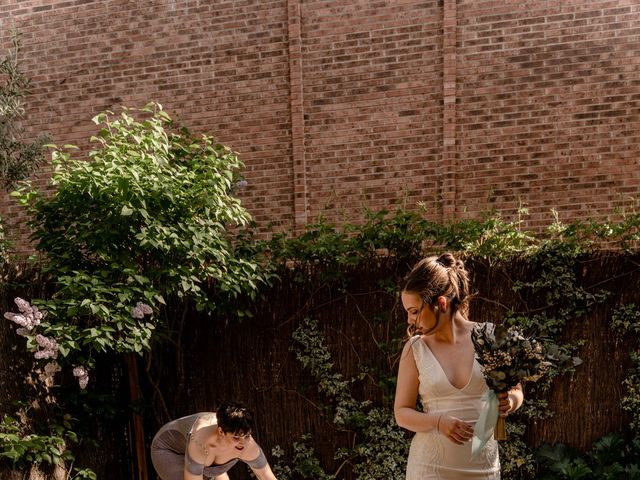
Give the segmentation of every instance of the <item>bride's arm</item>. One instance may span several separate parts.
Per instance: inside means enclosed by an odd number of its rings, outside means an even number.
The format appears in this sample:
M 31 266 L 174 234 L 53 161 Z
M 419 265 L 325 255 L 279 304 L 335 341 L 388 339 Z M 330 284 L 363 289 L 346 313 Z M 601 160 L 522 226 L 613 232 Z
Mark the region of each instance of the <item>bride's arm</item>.
M 397 424 L 402 427 L 413 432 L 424 432 L 437 429 L 440 415 L 427 414 L 416 410 L 416 401 L 418 394 L 419 379 L 418 372 L 412 351 L 411 342 L 416 339 L 407 341 L 403 349 L 400 360 L 398 373 L 394 406 L 394 413 Z

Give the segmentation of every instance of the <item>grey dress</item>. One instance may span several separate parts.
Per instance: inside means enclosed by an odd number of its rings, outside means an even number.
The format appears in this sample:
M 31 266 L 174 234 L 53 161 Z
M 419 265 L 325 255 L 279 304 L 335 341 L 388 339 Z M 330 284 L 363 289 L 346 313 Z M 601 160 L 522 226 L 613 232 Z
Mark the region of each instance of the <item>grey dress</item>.
M 207 412 L 202 412 L 174 420 L 164 425 L 156 434 L 151 445 L 151 459 L 157 473 L 162 480 L 183 480 L 185 463 L 189 472 L 193 463 L 186 450 L 187 441 L 195 422 L 200 416 L 211 413 Z M 204 478 L 210 479 L 223 474 L 233 467 L 240 459 L 234 458 L 223 464 L 215 464 L 205 467 L 203 474 Z M 267 465 L 267 461 L 261 449 L 260 454 L 254 461 L 241 460 L 252 468 L 259 469 Z

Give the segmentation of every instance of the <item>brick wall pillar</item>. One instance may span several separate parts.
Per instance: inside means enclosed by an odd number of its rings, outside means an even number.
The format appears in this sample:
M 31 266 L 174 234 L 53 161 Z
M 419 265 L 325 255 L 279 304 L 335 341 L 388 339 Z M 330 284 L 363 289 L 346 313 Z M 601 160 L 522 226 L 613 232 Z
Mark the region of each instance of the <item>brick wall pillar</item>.
M 291 130 L 292 146 L 293 176 L 294 210 L 294 229 L 299 233 L 304 230 L 307 220 L 306 164 L 305 159 L 304 136 L 304 116 L 301 39 L 301 0 L 288 0 L 288 25 L 289 47 L 290 89 Z
M 440 179 L 442 210 L 442 220 L 451 219 L 455 214 L 456 208 L 456 170 L 457 166 L 456 151 L 456 65 L 457 18 L 456 0 L 444 0 L 443 18 L 443 130 L 442 162 L 440 168 Z

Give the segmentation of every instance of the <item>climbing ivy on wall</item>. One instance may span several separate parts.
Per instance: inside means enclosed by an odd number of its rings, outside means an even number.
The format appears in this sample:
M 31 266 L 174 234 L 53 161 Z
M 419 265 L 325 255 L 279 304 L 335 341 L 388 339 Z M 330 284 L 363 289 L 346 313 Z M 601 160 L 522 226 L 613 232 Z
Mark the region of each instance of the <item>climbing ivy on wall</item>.
M 620 224 L 561 223 L 556 216 L 543 236 L 521 231 L 521 222 L 508 222 L 492 215 L 483 220 L 437 224 L 426 221 L 419 213 L 399 210 L 395 212 L 370 212 L 363 227 L 349 226 L 340 229 L 321 221 L 309 227 L 306 233 L 296 238 L 277 237 L 270 245 L 273 262 L 287 262 L 298 269 L 302 283 L 309 268 L 319 271 L 323 281 L 339 293 L 345 291 L 349 269 L 360 265 L 392 258 L 405 268 L 422 255 L 455 249 L 472 264 L 484 264 L 493 269 L 508 271 L 514 260 L 526 263 L 536 276 L 512 282 L 512 289 L 522 302 L 505 311 L 502 321 L 522 328 L 534 335 L 551 338 L 562 347 L 559 354 L 573 354 L 579 344 L 561 343 L 567 324 L 571 319 L 584 316 L 612 295 L 605 288 L 588 289 L 580 285 L 580 262 L 603 245 L 630 252 L 636 247 L 639 216 L 628 217 Z M 350 389 L 357 382 L 356 378 L 346 379 L 336 370 L 329 351 L 324 345 L 316 321 L 307 317 L 302 310 L 299 329 L 294 333 L 294 351 L 303 368 L 311 373 L 334 412 L 333 425 L 353 431 L 355 440 L 352 448 L 335 452 L 335 458 L 349 461 L 356 479 L 402 478 L 408 443 L 392 417 L 391 399 L 393 384 L 388 385 L 387 402 L 381 410 L 364 399 L 355 399 Z M 543 420 L 552 414 L 545 399 L 555 377 L 570 373 L 566 370 L 557 370 L 529 390 L 526 405 L 507 422 L 509 441 L 501 442 L 503 479 L 532 479 L 537 475 L 535 453 L 526 443 L 526 424 L 535 420 Z M 367 467 L 376 463 L 367 457 L 378 449 L 387 453 L 387 466 L 392 465 L 392 470 L 376 471 Z M 372 427 L 372 412 L 384 412 L 389 430 L 381 433 Z M 306 437 L 296 444 L 305 451 L 305 463 L 313 457 L 312 438 Z M 384 287 L 389 295 L 398 295 L 400 273 L 394 279 L 388 279 Z M 630 396 L 622 400 L 629 410 L 636 406 Z M 631 375 L 625 384 L 631 389 L 638 383 Z M 334 477 L 338 472 L 323 472 Z
M 611 326 L 616 336 L 619 341 L 626 337 L 635 339 L 635 350 L 630 353 L 632 364 L 623 383 L 624 393 L 621 402 L 622 408 L 630 414 L 632 419 L 630 425 L 631 430 L 633 431 L 637 440 L 640 441 L 640 311 L 634 303 L 620 305 L 613 313 L 612 318 Z

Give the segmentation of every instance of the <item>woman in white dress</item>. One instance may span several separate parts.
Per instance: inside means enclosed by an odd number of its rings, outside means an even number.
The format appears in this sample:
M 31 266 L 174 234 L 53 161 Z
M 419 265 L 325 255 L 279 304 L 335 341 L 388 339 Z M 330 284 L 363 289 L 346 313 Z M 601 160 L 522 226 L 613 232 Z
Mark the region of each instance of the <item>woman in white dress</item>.
M 501 478 L 497 442 L 493 439 L 472 459 L 470 440 L 482 406 L 481 397 L 488 388 L 476 358 L 471 336 L 471 331 L 479 325 L 467 319 L 469 296 L 469 276 L 462 261 L 448 252 L 440 256 L 428 257 L 417 263 L 407 277 L 402 293 L 402 304 L 408 315 L 409 338 L 404 347 L 400 360 L 394 408 L 397 424 L 415 433 L 410 448 L 406 476 L 406 480 L 496 480 Z M 520 407 L 523 401 L 522 387 L 517 387 L 499 396 L 500 415 L 504 416 Z M 416 401 L 419 396 L 422 410 L 417 410 Z

